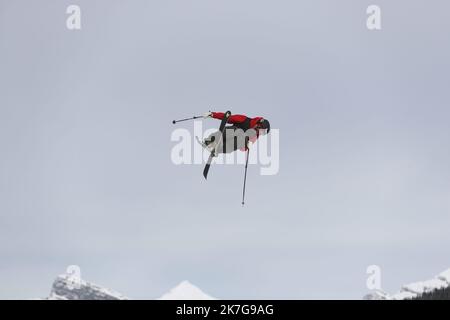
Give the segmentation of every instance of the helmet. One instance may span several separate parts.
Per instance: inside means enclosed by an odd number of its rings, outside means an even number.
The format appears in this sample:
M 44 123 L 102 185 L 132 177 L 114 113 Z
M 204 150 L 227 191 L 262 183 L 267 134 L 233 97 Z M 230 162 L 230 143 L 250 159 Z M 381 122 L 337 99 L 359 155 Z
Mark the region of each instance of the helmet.
M 267 132 L 268 134 L 270 130 L 270 125 L 269 121 L 265 119 L 261 119 L 260 122 L 261 128 L 266 130 Z

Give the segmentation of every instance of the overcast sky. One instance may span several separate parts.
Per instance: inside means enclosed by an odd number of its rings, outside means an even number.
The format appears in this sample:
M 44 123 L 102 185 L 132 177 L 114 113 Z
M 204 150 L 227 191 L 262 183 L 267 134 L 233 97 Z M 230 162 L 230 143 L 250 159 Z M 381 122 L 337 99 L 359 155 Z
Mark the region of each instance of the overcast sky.
M 450 267 L 450 90 L 449 2 L 445 0 L 351 1 L 318 0 L 298 1 L 234 0 L 220 1 L 198 0 L 130 1 L 94 0 L 54 1 L 0 0 L 0 298 L 31 298 L 48 296 L 52 280 L 70 264 L 80 265 L 84 279 L 109 287 L 133 298 L 156 298 L 186 278 L 209 294 L 219 298 L 361 298 L 366 292 L 366 266 L 376 264 L 382 268 L 382 287 L 389 292 L 397 291 L 404 283 L 428 278 Z M 192 122 L 172 126 L 171 119 L 224 110 L 269 118 L 272 127 L 280 130 L 280 174 L 262 177 L 256 164 L 249 167 L 246 207 L 240 205 L 243 166 L 213 166 L 207 183 L 202 177 L 202 165 L 174 165 L 170 158 L 173 128 L 193 129 Z M 366 7 L 374 2 L 382 8 L 382 31 L 369 31 L 366 27 Z M 66 7 L 72 3 L 82 7 L 82 30 L 72 32 L 66 28 Z M 217 127 L 218 121 L 206 120 L 206 127 Z

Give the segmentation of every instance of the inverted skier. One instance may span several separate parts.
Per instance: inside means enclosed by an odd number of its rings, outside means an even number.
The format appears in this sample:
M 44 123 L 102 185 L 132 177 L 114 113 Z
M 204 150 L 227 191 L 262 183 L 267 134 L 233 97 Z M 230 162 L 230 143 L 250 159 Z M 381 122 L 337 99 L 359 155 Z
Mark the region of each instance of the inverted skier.
M 214 132 L 203 141 L 199 141 L 202 145 L 205 148 L 215 156 L 221 153 L 230 153 L 236 151 L 236 150 L 247 151 L 249 142 L 255 143 L 259 136 L 269 133 L 270 129 L 270 122 L 262 117 L 257 117 L 251 118 L 245 115 L 234 114 L 228 117 L 227 121 L 230 125 L 225 127 L 225 131 L 222 139 L 218 139 L 220 136 L 220 132 Z M 221 112 L 208 112 L 204 114 L 203 118 L 212 118 L 220 120 L 224 119 L 225 113 Z
M 246 156 L 242 200 L 242 205 L 244 205 L 247 173 L 249 154 L 250 149 L 248 147 L 250 142 L 254 143 L 262 135 L 269 133 L 270 129 L 270 122 L 262 117 L 257 117 L 251 118 L 244 115 L 231 115 L 230 110 L 225 113 L 221 112 L 213 112 L 209 111 L 202 116 L 196 116 L 189 118 L 171 121 L 174 124 L 184 121 L 192 120 L 200 118 L 213 118 L 221 121 L 218 131 L 212 134 L 202 141 L 197 137 L 198 142 L 205 148 L 210 151 L 210 155 L 203 171 L 203 175 L 206 180 L 210 168 L 212 159 L 220 153 L 230 153 L 239 150 L 246 152 Z M 232 125 L 226 126 L 227 123 Z

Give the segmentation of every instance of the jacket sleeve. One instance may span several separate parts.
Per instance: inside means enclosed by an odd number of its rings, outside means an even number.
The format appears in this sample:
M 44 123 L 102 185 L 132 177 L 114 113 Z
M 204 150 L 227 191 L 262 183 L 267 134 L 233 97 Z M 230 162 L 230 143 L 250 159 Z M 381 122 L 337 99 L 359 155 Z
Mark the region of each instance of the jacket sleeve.
M 245 115 L 232 115 L 228 118 L 227 123 L 235 124 L 244 122 L 247 118 Z M 225 114 L 222 112 L 212 112 L 212 116 L 213 118 L 222 120 Z

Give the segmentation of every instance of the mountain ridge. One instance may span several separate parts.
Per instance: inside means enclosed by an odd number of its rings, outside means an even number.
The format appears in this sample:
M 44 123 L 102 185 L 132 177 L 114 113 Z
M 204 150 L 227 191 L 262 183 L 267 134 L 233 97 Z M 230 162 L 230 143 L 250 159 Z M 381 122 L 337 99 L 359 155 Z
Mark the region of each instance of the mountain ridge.
M 450 269 L 447 269 L 434 277 L 430 279 L 422 281 L 413 282 L 402 286 L 399 292 L 391 295 L 381 290 L 375 290 L 368 294 L 363 297 L 364 300 L 413 300 L 420 299 L 425 296 L 433 296 L 434 292 L 450 290 Z M 445 296 L 445 293 L 442 293 L 441 296 Z

